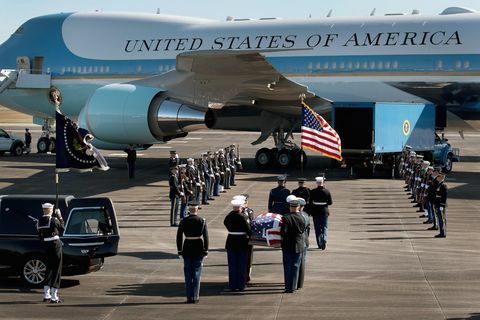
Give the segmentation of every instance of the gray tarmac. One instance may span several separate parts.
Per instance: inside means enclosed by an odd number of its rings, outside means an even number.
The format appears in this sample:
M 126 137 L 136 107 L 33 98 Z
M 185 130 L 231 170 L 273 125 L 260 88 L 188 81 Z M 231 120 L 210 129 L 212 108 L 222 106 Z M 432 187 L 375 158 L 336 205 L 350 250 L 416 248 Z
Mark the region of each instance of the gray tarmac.
M 120 223 L 121 237 L 118 256 L 107 258 L 101 271 L 87 275 L 64 278 L 60 295 L 66 301 L 58 306 L 41 303 L 41 290 L 25 288 L 17 279 L 0 279 L 0 307 L 1 319 L 294 319 L 480 319 L 480 155 L 480 134 L 466 134 L 464 141 L 455 133 L 447 135 L 451 143 L 461 148 L 462 162 L 454 164 L 454 172 L 446 177 L 449 186 L 448 235 L 445 239 L 434 239 L 435 231 L 428 231 L 405 194 L 402 181 L 385 178 L 362 179 L 351 178 L 346 170 L 325 168 L 330 162 L 310 153 L 309 163 L 303 175 L 311 180 L 321 172 L 327 172 L 327 185 L 333 197 L 327 250 L 309 249 L 304 289 L 292 294 L 284 294 L 281 250 L 262 247 L 255 247 L 252 286 L 242 293 L 228 292 L 227 258 L 224 246 L 226 235 L 222 220 L 230 208 L 231 197 L 236 194 L 250 193 L 250 205 L 257 214 L 265 212 L 269 189 L 275 186 L 275 176 L 284 172 L 277 169 L 262 171 L 255 168 L 253 158 L 257 148 L 250 145 L 258 136 L 253 133 L 202 131 L 139 153 L 135 180 L 128 180 L 124 152 L 104 151 L 112 170 L 105 172 L 60 174 L 60 193 L 81 196 L 107 196 L 113 199 Z M 207 219 L 211 243 L 210 253 L 204 264 L 199 305 L 184 305 L 183 261 L 178 259 L 175 241 L 176 228 L 169 226 L 169 212 L 167 167 L 168 151 L 174 149 L 185 159 L 206 150 L 213 150 L 231 143 L 239 143 L 244 169 L 237 176 L 237 185 L 203 207 L 199 214 Z M 34 153 L 17 158 L 7 155 L 0 158 L 0 194 L 54 193 L 54 155 Z M 0 124 L 0 128 L 22 133 L 26 124 Z M 298 184 L 293 180 L 303 173 L 290 169 L 287 187 L 293 189 Z M 40 128 L 30 125 L 36 142 Z M 315 243 L 312 231 L 310 242 Z

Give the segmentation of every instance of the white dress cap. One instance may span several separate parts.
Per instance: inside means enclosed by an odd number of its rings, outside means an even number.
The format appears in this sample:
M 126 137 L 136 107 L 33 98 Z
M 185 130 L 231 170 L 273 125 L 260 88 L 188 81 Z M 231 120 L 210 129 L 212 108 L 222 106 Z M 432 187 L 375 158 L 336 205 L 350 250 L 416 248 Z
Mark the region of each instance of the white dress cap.
M 315 177 L 315 181 L 318 183 L 323 183 L 325 179 L 323 178 L 325 177 L 318 176 L 320 177 Z
M 244 203 L 246 201 L 239 199 L 233 199 L 231 202 L 231 203 L 233 207 L 233 208 L 237 208 L 241 207 Z
M 43 209 L 53 209 L 54 207 L 54 205 L 50 203 L 43 203 L 42 206 Z

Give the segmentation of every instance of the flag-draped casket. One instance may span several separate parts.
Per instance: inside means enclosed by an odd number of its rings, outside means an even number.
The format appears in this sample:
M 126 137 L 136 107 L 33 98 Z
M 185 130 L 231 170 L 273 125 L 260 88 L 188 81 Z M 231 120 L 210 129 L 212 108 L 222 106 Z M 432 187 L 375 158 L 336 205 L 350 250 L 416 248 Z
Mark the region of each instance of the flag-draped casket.
M 252 236 L 251 234 L 250 243 L 251 245 L 255 245 L 275 247 L 280 247 L 282 238 L 280 232 L 281 227 L 282 223 L 282 215 L 274 213 L 262 213 L 253 220 L 251 224 Z

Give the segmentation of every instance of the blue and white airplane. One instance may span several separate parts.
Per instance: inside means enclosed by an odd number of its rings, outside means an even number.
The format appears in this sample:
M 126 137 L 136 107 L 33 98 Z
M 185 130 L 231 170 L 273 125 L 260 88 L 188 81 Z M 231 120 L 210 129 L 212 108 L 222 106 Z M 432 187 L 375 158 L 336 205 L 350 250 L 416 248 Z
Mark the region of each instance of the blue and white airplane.
M 480 13 L 465 8 L 451 7 L 436 15 L 392 15 L 355 18 L 333 18 L 288 20 L 271 18 L 255 20 L 230 18 L 220 21 L 155 14 L 121 13 L 63 13 L 38 17 L 25 22 L 0 48 L 0 67 L 3 75 L 0 79 L 0 105 L 33 115 L 36 123 L 53 120 L 55 109 L 51 101 L 51 93 L 55 91 L 61 95 L 63 113 L 76 119 L 96 137 L 96 145 L 102 148 L 123 149 L 126 144 L 147 146 L 185 135 L 190 131 L 205 127 L 232 130 L 248 130 L 262 132 L 255 145 L 273 136 L 280 154 L 292 149 L 291 132 L 299 128 L 301 98 L 323 114 L 331 109 L 331 101 L 366 101 L 415 102 L 430 101 L 440 106 L 462 105 L 480 97 L 480 43 L 477 38 L 480 27 Z M 257 154 L 257 161 L 264 161 L 270 154 Z

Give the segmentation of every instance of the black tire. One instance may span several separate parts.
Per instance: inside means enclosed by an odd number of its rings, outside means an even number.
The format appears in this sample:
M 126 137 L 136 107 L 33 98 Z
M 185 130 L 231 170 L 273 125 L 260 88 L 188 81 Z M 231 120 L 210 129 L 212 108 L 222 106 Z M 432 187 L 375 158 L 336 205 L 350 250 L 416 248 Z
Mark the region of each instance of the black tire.
M 48 138 L 44 137 L 43 137 L 39 139 L 37 143 L 37 149 L 38 153 L 46 153 L 49 151 L 49 147 L 50 141 Z
M 55 153 L 56 151 L 56 139 L 52 137 L 50 137 L 49 140 L 49 148 L 48 148 L 51 153 Z
M 15 143 L 12 147 L 10 151 L 10 152 L 12 155 L 17 157 L 22 155 L 24 150 L 23 147 L 22 143 Z
M 47 266 L 46 259 L 39 255 L 31 255 L 24 259 L 20 269 L 20 276 L 23 282 L 29 286 L 33 287 L 37 287 L 41 286 L 45 283 L 47 275 Z
M 293 161 L 293 153 L 291 150 L 285 149 L 281 149 L 276 156 L 276 158 L 278 165 L 282 168 L 287 168 L 291 166 Z
M 443 168 L 443 172 L 448 174 L 449 173 L 453 170 L 453 158 L 452 154 L 449 154 L 447 157 L 447 159 L 444 167 Z
M 266 148 L 260 148 L 256 153 L 255 158 L 255 162 L 258 167 L 263 168 L 264 168 L 271 164 L 272 160 L 272 153 L 270 149 Z

